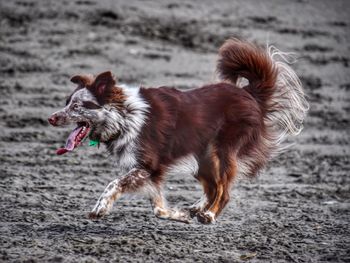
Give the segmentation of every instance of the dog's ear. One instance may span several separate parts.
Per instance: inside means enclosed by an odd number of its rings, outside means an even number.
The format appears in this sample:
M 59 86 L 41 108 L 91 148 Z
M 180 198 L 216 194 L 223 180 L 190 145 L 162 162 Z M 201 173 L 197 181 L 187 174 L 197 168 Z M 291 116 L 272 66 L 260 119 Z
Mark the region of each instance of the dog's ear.
M 70 79 L 71 81 L 72 82 L 78 85 L 78 86 L 85 87 L 88 85 L 89 85 L 93 82 L 93 78 L 92 75 L 87 75 L 83 74 L 85 75 L 76 75 L 74 76 Z
M 94 82 L 87 88 L 94 94 L 100 104 L 102 105 L 108 103 L 120 104 L 124 101 L 125 97 L 123 92 L 121 88 L 115 86 L 116 84 L 116 80 L 110 71 L 105 72 L 101 73 L 95 78 Z
M 116 81 L 110 71 L 106 71 L 106 72 L 101 73 L 96 77 L 94 82 L 90 85 L 90 89 L 94 94 L 96 97 L 100 97 L 104 95 L 107 91 L 109 89 L 115 85 L 116 83 Z

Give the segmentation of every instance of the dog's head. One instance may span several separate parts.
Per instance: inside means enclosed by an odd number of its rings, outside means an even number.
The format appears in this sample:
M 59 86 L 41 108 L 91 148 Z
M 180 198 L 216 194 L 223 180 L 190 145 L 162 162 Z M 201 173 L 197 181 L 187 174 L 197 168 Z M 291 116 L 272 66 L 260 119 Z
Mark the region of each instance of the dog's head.
M 68 151 L 72 151 L 75 147 L 79 146 L 84 139 L 88 137 L 93 140 L 104 142 L 114 139 L 118 136 L 123 125 L 123 117 L 125 113 L 124 105 L 125 99 L 125 95 L 123 89 L 116 86 L 116 81 L 109 71 L 100 74 L 96 77 L 88 75 L 78 75 L 71 78 L 72 82 L 78 85 L 72 94 L 68 98 L 66 102 L 66 106 L 62 109 L 52 114 L 48 120 L 51 125 L 56 126 L 62 126 L 74 123 L 78 126 L 69 134 L 65 147 L 58 150 L 57 153 L 62 154 Z

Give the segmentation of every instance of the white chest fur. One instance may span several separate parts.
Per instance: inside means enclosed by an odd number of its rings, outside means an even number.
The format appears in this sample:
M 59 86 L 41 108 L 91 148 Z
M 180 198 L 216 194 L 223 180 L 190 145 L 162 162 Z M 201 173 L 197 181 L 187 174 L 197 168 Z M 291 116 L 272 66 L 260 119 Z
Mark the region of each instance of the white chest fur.
M 125 173 L 129 171 L 137 166 L 137 157 L 136 159 L 137 152 L 137 148 L 134 141 L 129 143 L 123 147 L 115 148 L 113 150 L 113 158 L 115 161 L 115 165 L 119 168 L 120 168 L 123 173 Z

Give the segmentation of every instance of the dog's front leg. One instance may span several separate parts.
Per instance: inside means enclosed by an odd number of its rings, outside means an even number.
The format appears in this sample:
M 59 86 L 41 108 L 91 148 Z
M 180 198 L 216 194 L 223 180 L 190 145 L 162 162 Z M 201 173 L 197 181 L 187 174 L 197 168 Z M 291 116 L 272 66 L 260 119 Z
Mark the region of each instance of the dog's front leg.
M 168 208 L 166 204 L 166 201 L 161 190 L 157 190 L 159 191 L 153 193 L 152 198 L 154 209 L 154 213 L 156 217 L 163 219 L 167 219 L 181 222 L 186 223 L 190 223 L 191 221 L 190 217 L 188 212 L 180 209 L 172 208 Z
M 144 187 L 149 183 L 149 179 L 150 175 L 147 171 L 140 169 L 132 169 L 131 171 L 121 177 L 116 179 L 109 184 L 104 191 L 98 200 L 93 210 L 89 214 L 89 218 L 93 219 L 100 218 L 107 214 L 111 209 L 113 205 L 114 201 L 116 201 L 122 194 L 127 193 L 132 193 L 137 191 Z

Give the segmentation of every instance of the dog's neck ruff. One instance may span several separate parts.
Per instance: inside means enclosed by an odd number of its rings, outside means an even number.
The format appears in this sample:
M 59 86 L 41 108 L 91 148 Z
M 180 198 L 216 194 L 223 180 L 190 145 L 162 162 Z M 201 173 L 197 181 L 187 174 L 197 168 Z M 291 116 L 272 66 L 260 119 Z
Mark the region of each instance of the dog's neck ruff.
M 141 96 L 139 93 L 139 88 L 130 88 L 123 85 L 122 87 L 126 97 L 124 104 L 124 115 L 120 124 L 121 130 L 120 134 L 116 140 L 112 140 L 107 143 L 108 149 L 112 154 L 117 156 L 117 165 L 123 170 L 129 170 L 137 166 L 137 158 L 138 138 L 142 128 L 145 123 L 147 116 L 148 110 L 150 106 Z

